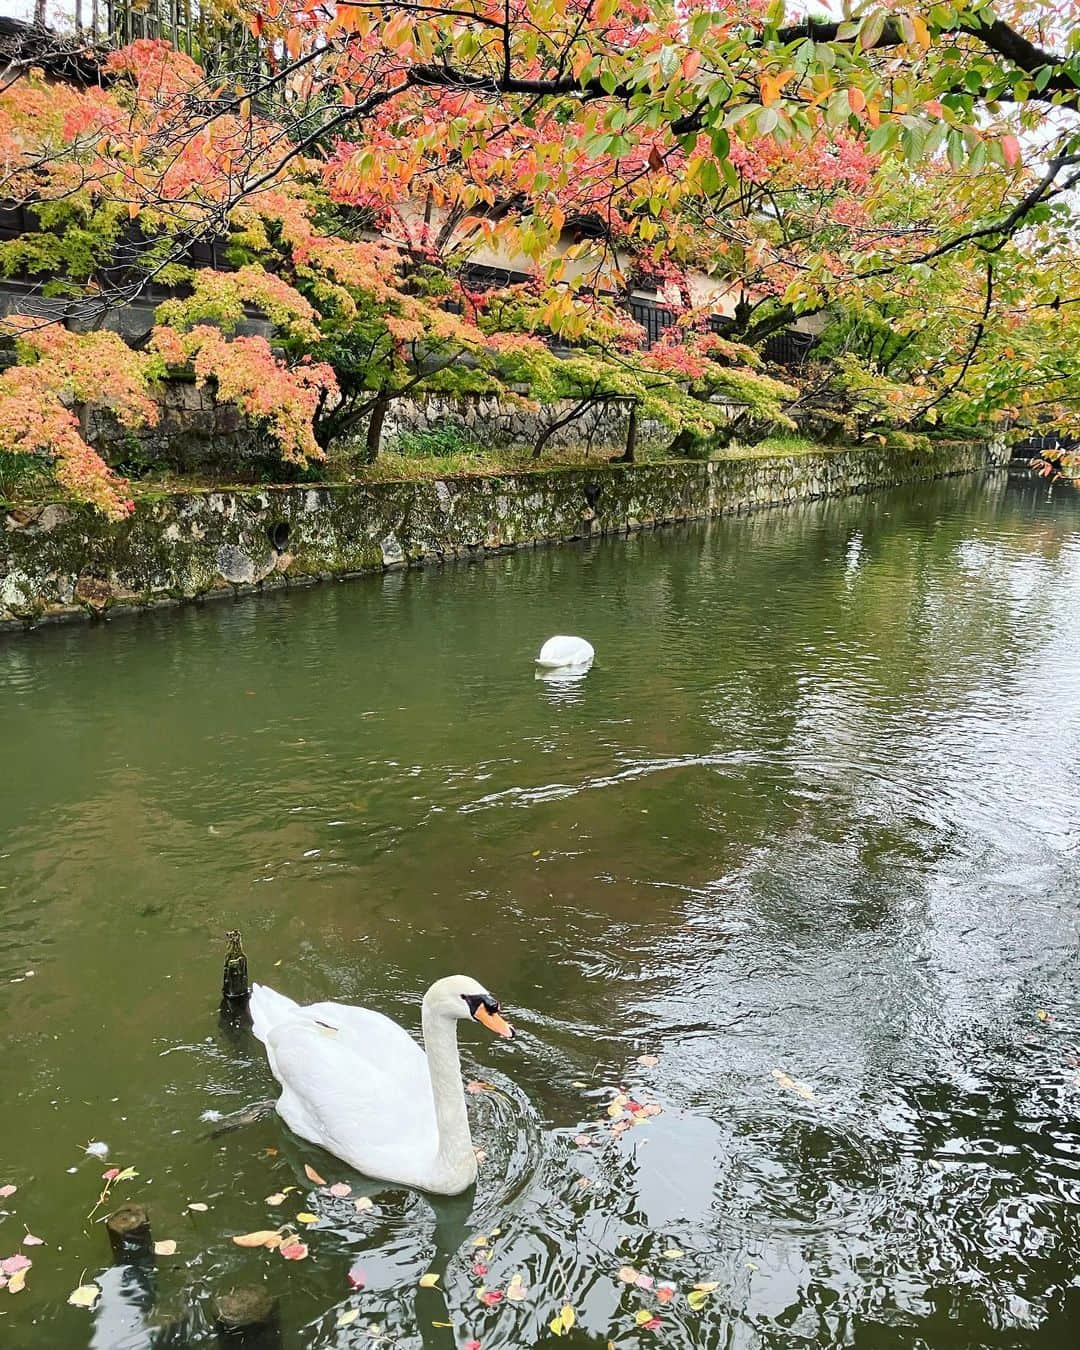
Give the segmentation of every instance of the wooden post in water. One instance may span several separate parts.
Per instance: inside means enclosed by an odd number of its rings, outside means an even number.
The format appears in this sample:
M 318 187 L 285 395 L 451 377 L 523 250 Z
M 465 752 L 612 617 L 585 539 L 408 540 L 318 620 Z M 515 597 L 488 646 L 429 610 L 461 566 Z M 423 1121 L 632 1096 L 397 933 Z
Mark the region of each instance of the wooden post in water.
M 278 1303 L 276 1298 L 263 1287 L 256 1285 L 235 1287 L 216 1297 L 213 1304 L 214 1321 L 219 1340 L 226 1345 L 241 1345 L 259 1350 L 281 1350 L 282 1342 Z
M 240 930 L 231 930 L 226 934 L 229 944 L 224 964 L 221 1009 L 221 1014 L 230 1019 L 237 1019 L 246 1012 L 250 993 L 247 959 L 242 947 Z
M 153 1262 L 154 1254 L 149 1214 L 145 1207 L 137 1204 L 126 1204 L 115 1211 L 107 1218 L 106 1227 L 115 1263 L 119 1265 L 128 1265 Z

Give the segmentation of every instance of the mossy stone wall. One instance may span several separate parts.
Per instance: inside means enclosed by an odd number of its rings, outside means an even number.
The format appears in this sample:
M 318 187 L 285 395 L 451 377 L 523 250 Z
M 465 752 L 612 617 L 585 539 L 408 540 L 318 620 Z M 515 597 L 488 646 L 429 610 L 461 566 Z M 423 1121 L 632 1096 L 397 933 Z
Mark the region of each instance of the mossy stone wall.
M 410 482 L 211 490 L 138 499 L 133 515 L 121 523 L 110 523 L 89 509 L 57 503 L 26 510 L 0 510 L 0 627 L 19 628 L 39 622 L 184 601 L 478 555 L 484 552 L 645 528 L 662 524 L 984 469 L 1003 463 L 1001 455 L 976 445 L 942 446 L 915 452 L 873 447 L 774 457 L 732 457 L 714 461 L 564 469 Z

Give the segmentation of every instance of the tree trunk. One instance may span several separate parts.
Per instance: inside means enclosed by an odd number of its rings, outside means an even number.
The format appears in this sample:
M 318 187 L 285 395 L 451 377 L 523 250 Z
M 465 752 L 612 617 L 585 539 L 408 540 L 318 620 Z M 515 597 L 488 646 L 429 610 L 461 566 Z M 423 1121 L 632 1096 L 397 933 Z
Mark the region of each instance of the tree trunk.
M 635 456 L 637 436 L 637 403 L 630 403 L 626 441 L 623 453 L 610 462 L 615 463 L 624 463 L 631 464 L 635 462 Z
M 368 423 L 366 438 L 366 463 L 375 463 L 379 453 L 384 422 L 391 399 L 381 392 L 377 397 L 371 411 Z

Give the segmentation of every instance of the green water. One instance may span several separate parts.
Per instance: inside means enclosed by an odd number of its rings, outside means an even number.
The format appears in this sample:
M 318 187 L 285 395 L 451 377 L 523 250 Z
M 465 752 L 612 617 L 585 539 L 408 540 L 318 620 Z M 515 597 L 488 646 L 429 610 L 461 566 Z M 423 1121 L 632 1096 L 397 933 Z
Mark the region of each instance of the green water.
M 594 1347 L 1072 1347 L 1080 1317 L 1080 973 L 1080 734 L 1080 498 L 999 479 L 967 479 L 700 526 L 0 641 L 0 1182 L 19 1186 L 0 1208 L 0 1259 L 16 1251 L 26 1228 L 39 1237 L 24 1293 L 0 1292 L 0 1345 L 29 1349 L 203 1344 L 213 1293 L 263 1279 L 281 1296 L 285 1346 Z M 273 1092 L 259 1047 L 216 1023 L 223 929 L 242 927 L 254 975 L 303 1000 L 356 1000 L 418 1026 L 417 1000 L 433 978 L 462 970 L 497 992 L 520 1032 L 513 1046 L 463 1028 L 467 1073 L 496 1089 L 469 1097 L 476 1141 L 487 1153 L 476 1195 L 444 1202 L 369 1183 L 291 1136 L 275 1116 L 212 1139 L 206 1112 L 230 1113 Z M 112 1196 L 150 1205 L 156 1237 L 178 1242 L 151 1280 L 107 1268 L 101 1212 L 88 1221 L 108 1165 L 138 1169 Z M 553 632 L 587 635 L 599 657 L 584 683 L 537 682 L 530 659 Z M 234 1246 L 230 1237 L 317 1211 L 304 1263 Z M 619 1087 L 663 1111 L 616 1136 L 606 1109 Z M 476 1289 L 504 1290 L 519 1271 L 529 1296 L 487 1308 Z M 93 1314 L 65 1302 L 83 1277 L 104 1290 Z M 335 1200 L 304 1179 L 305 1162 L 354 1193 Z M 577 1309 L 574 1333 L 557 1341 L 546 1327 L 564 1303 Z M 474 1274 L 478 1234 L 491 1238 L 486 1275 Z M 695 1309 L 684 1296 L 699 1281 L 717 1284 Z M 651 1290 L 619 1281 L 623 1265 L 643 1272 Z M 89 1140 L 109 1145 L 107 1163 L 83 1153 Z M 350 1293 L 346 1272 L 358 1262 L 366 1287 Z M 638 1310 L 655 1309 L 660 1328 L 638 1328 Z M 297 1186 L 278 1210 L 263 1197 Z

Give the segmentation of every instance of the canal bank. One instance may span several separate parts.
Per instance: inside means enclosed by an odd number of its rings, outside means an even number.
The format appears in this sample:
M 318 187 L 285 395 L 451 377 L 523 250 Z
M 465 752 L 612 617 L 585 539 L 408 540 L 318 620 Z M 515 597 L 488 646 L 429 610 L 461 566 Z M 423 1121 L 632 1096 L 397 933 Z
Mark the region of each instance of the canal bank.
M 108 522 L 89 508 L 57 503 L 0 513 L 0 629 L 17 630 L 39 624 L 349 577 L 362 573 L 481 556 L 485 553 L 609 534 L 1002 467 L 1006 452 L 973 444 L 944 444 L 913 451 L 876 446 L 771 456 L 737 455 L 711 461 L 548 469 L 490 476 L 316 486 L 259 487 L 150 495 L 137 498 L 133 514 L 123 522 Z

